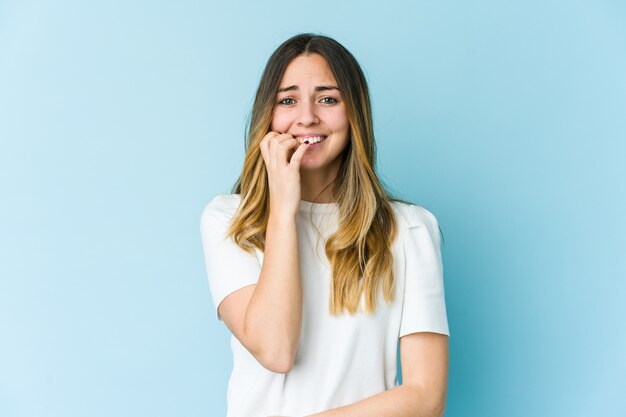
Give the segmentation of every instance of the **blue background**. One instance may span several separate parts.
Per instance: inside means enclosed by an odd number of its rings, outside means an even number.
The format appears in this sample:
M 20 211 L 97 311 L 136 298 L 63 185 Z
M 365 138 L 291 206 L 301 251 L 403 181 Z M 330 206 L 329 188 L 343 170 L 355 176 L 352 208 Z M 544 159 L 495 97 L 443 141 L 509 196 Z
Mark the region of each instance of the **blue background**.
M 626 416 L 626 307 L 626 220 L 626 4 L 622 1 L 474 1 L 296 2 L 34 1 L 0 1 L 0 417 L 224 416 L 225 398 L 231 363 L 228 329 L 214 317 L 202 255 L 199 225 L 201 209 L 215 194 L 229 191 L 242 167 L 245 122 L 262 69 L 274 48 L 298 32 L 315 31 L 334 37 L 352 51 L 365 70 L 372 92 L 381 178 L 397 196 L 420 203 L 437 215 L 445 235 L 444 260 L 451 350 L 447 416 Z

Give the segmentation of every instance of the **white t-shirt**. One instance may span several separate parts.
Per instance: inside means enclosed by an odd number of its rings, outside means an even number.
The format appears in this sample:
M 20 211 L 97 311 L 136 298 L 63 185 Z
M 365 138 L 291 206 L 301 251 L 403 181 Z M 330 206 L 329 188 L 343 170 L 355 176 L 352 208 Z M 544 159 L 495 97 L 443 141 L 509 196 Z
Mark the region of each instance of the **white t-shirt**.
M 233 368 L 228 387 L 227 400 L 227 417 L 303 416 L 350 404 L 397 386 L 397 362 L 399 337 L 416 332 L 433 332 L 449 335 L 445 303 L 438 222 L 430 212 L 420 206 L 397 202 L 391 202 L 398 224 L 398 236 L 392 246 L 396 290 L 394 303 L 387 304 L 380 290 L 374 315 L 369 315 L 362 310 L 352 316 L 346 311 L 340 316 L 332 316 L 329 311 L 331 269 L 323 248 L 325 239 L 337 229 L 338 212 L 337 203 L 324 204 L 301 201 L 300 210 L 296 217 L 302 288 L 302 316 L 301 337 L 293 367 L 288 374 L 275 373 L 264 368 L 235 337 L 231 337 Z M 210 290 L 218 320 L 222 320 L 216 309 L 226 296 L 243 287 L 257 283 L 264 254 L 256 249 L 256 255 L 245 252 L 230 239 L 224 239 L 229 224 L 240 202 L 240 194 L 219 194 L 204 208 L 201 218 L 201 233 Z M 318 236 L 314 223 L 322 234 L 316 249 Z

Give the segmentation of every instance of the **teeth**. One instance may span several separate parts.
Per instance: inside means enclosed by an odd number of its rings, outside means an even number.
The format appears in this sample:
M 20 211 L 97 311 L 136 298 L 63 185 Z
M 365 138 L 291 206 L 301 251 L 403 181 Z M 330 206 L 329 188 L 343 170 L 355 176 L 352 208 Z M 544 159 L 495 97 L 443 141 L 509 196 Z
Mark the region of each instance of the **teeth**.
M 323 136 L 317 136 L 315 137 L 305 137 L 307 138 L 298 137 L 299 142 L 302 143 L 308 140 L 309 144 L 313 144 L 318 143 L 322 141 L 327 137 Z

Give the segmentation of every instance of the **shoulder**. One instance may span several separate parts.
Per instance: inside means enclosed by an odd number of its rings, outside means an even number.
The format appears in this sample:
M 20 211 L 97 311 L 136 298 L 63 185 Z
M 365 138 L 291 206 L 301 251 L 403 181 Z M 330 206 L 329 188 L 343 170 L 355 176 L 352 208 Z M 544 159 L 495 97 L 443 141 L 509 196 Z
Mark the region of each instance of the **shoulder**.
M 234 215 L 240 203 L 241 199 L 240 194 L 218 194 L 208 203 L 205 206 L 201 215 L 201 221 L 204 222 L 213 219 L 221 220 L 223 222 L 228 222 Z
M 414 228 L 425 227 L 432 236 L 439 236 L 439 224 L 435 215 L 425 208 L 419 205 L 413 203 L 397 200 L 391 200 L 390 203 L 398 221 L 398 227 L 403 230 Z
M 438 224 L 436 217 L 427 209 L 419 205 L 408 202 L 396 200 L 392 200 L 390 203 L 400 224 L 406 227 L 415 227 L 420 225 L 433 226 L 437 226 Z

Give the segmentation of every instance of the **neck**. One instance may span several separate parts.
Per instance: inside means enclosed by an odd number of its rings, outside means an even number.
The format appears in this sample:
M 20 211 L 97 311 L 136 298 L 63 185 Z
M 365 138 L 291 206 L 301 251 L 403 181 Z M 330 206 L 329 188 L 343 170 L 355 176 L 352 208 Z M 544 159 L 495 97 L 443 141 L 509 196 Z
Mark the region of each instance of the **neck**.
M 305 201 L 320 203 L 328 203 L 335 202 L 332 193 L 332 185 L 330 185 L 336 176 L 338 169 L 326 170 L 323 173 L 315 170 L 300 170 L 301 186 L 301 199 Z

